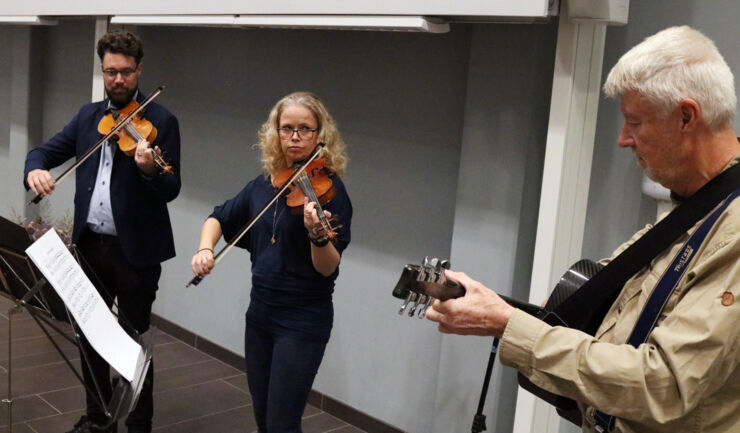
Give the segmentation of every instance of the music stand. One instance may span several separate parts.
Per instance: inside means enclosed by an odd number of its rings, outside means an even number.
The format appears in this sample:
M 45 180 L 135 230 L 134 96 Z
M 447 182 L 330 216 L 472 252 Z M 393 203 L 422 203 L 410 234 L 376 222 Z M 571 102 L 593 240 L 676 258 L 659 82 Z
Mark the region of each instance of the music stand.
M 51 335 L 50 328 L 80 349 L 82 363 L 89 367 L 87 349 L 81 344 L 82 332 L 62 300 L 27 255 L 25 251 L 33 242 L 25 228 L 0 216 L 0 295 L 8 298 L 16 304 L 9 310 L 9 333 L 10 335 L 12 312 L 19 311 L 21 306 L 26 309 L 39 326 L 88 393 L 94 397 L 96 403 L 108 418 L 107 427 L 132 411 L 135 406 L 152 358 L 151 345 L 144 342 L 141 335 L 131 335 L 144 348 L 145 362 L 140 375 L 130 382 L 122 378 L 116 381 L 112 391 L 112 396 L 109 402 L 105 402 L 99 385 L 93 376 L 94 389 L 86 384 L 81 374 Z M 8 409 L 8 420 L 9 432 L 12 433 L 11 354 L 11 335 L 8 336 L 8 397 L 4 401 Z M 72 338 L 59 328 L 59 322 L 69 323 L 74 331 Z M 71 248 L 74 257 L 80 265 L 86 265 L 84 258 L 73 244 Z M 110 296 L 95 275 L 97 286 L 102 291 L 101 296 Z M 119 318 L 125 322 L 125 316 L 119 312 Z

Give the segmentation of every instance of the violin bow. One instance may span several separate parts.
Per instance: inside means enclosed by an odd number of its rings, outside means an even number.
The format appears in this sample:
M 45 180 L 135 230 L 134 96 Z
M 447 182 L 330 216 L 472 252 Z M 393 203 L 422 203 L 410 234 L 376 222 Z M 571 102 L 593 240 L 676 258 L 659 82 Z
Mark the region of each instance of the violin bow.
M 319 142 L 309 158 L 300 167 L 296 168 L 290 178 L 280 190 L 276 192 L 274 196 L 266 203 L 260 211 L 245 224 L 232 241 L 226 244 L 214 257 L 214 266 L 229 252 L 267 210 L 290 186 L 298 177 L 302 175 L 307 166 L 319 155 L 320 151 L 325 145 L 325 143 Z M 191 281 L 187 283 L 185 287 L 192 285 L 198 285 L 206 275 L 196 275 Z
M 103 137 L 94 145 L 89 149 L 73 164 L 62 173 L 55 181 L 55 185 L 61 182 L 65 178 L 74 170 L 83 163 L 108 140 L 123 127 L 147 105 L 163 91 L 165 86 L 161 85 L 150 95 L 145 100 L 140 103 L 138 107 L 123 118 L 116 126 L 112 128 L 110 132 Z M 27 204 L 37 204 L 43 199 L 44 195 L 38 194 Z

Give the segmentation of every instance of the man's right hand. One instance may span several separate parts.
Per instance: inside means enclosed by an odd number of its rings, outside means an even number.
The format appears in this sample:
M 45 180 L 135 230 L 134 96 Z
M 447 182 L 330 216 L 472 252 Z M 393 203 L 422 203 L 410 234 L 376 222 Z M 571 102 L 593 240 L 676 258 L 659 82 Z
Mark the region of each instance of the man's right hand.
M 38 169 L 34 169 L 27 174 L 27 182 L 32 191 L 36 194 L 40 194 L 44 196 L 51 194 L 54 190 L 55 184 L 54 180 L 48 170 Z
M 456 281 L 465 288 L 465 296 L 444 301 L 435 300 L 431 307 L 426 312 L 426 318 L 439 323 L 439 330 L 444 333 L 452 333 L 462 335 L 473 335 L 492 336 L 501 338 L 511 316 L 515 308 L 507 303 L 497 294 L 479 282 L 472 279 L 464 273 L 445 270 L 445 278 Z

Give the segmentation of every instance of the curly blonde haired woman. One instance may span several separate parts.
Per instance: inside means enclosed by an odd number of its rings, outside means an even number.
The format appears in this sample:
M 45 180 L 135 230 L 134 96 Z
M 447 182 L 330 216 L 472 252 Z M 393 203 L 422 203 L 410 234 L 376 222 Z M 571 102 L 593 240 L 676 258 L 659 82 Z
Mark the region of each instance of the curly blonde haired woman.
M 340 176 L 344 171 L 347 161 L 345 149 L 335 122 L 320 99 L 315 94 L 297 91 L 286 96 L 276 103 L 258 134 L 264 172 L 248 183 L 235 197 L 216 207 L 202 227 L 199 250 L 192 259 L 192 268 L 196 275 L 207 275 L 214 266 L 213 247 L 222 235 L 228 242 L 276 193 L 270 179 L 282 171 L 308 158 L 320 142 L 326 144 L 321 151 L 336 193 L 330 202 L 322 205 L 326 216 L 334 218 L 340 228 L 331 243 L 323 231 L 314 203 L 305 202 L 302 214 L 294 214 L 288 208 L 284 197 L 280 197 L 260 218 L 237 244 L 251 252 L 252 287 L 249 306 L 246 316 L 245 347 L 246 369 L 256 422 L 260 433 L 301 433 L 301 419 L 313 381 L 320 365 L 333 323 L 332 295 L 342 253 L 350 241 L 352 206 Z

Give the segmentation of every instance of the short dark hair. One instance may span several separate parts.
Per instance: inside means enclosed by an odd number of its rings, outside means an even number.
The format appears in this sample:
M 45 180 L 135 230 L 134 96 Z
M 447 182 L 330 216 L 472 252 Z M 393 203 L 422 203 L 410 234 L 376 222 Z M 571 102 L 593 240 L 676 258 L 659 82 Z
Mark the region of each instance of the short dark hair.
M 135 58 L 137 66 L 139 64 L 144 54 L 142 41 L 135 35 L 129 32 L 117 31 L 113 31 L 105 34 L 97 43 L 97 53 L 102 62 L 105 53 L 121 54 Z

